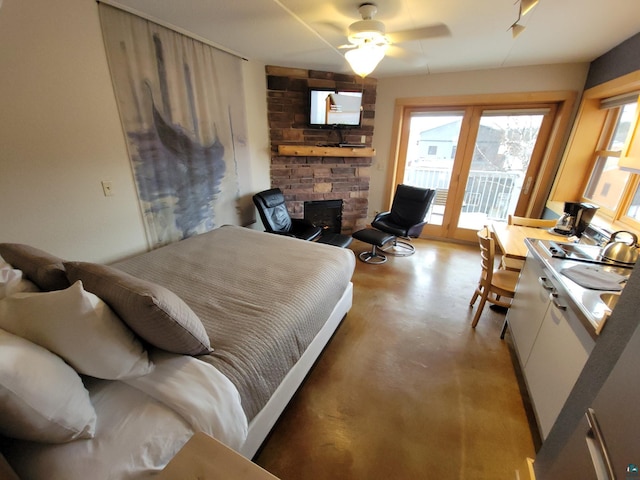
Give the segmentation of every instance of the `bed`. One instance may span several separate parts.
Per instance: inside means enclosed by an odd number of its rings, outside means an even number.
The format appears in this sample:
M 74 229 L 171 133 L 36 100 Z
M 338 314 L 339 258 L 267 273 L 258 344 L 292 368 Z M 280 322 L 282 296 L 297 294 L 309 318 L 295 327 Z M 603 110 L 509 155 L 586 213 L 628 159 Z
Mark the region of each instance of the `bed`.
M 4 427 L 3 454 L 22 478 L 147 478 L 163 468 L 195 431 L 204 431 L 249 458 L 253 457 L 351 306 L 354 256 L 350 250 L 232 226 L 226 226 L 107 266 L 74 261 L 62 261 L 42 252 L 37 268 L 0 244 L 0 254 L 6 261 L 4 269 L 13 272 L 13 284 L 5 278 L 4 299 L 0 299 L 0 345 L 31 342 L 30 348 L 61 358 L 76 371 L 88 395 L 70 399 L 87 408 L 86 417 L 74 435 L 61 441 L 43 441 L 21 425 Z M 25 327 L 41 311 L 65 312 L 74 297 L 80 298 L 112 323 L 124 326 L 128 350 L 114 355 L 108 350 L 105 362 L 95 361 L 108 341 L 67 342 L 90 322 L 83 318 L 81 326 L 68 324 L 69 313 L 57 324 L 50 318 Z M 38 365 L 21 358 L 0 360 L 6 363 Z M 42 374 L 33 367 L 20 375 L 28 379 Z M 63 277 L 47 286 L 48 275 L 62 271 Z M 69 353 L 80 344 L 91 352 Z M 105 372 L 115 355 L 121 363 Z M 36 356 L 48 368 L 56 362 Z M 56 263 L 44 273 L 42 264 Z M 38 329 L 46 330 L 46 336 L 32 333 Z M 49 296 L 59 298 L 52 308 Z M 90 331 L 81 338 L 94 338 Z M 20 287 L 15 286 L 21 271 Z M 116 340 L 117 349 L 125 340 Z

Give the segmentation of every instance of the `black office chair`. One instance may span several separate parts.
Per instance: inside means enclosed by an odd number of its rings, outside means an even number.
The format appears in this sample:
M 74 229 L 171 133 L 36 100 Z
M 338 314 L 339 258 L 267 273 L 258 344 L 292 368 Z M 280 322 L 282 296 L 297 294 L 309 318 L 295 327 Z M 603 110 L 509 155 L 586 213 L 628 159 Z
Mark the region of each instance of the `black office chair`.
M 290 236 L 305 240 L 314 240 L 321 235 L 323 229 L 301 219 L 291 218 L 286 207 L 284 195 L 279 188 L 275 188 L 257 193 L 253 197 L 253 201 L 259 213 L 260 217 L 267 232 Z
M 385 253 L 398 256 L 405 256 L 412 255 L 415 251 L 415 247 L 409 242 L 410 238 L 418 238 L 427 222 L 425 219 L 436 194 L 436 190 L 421 188 L 400 184 L 396 190 L 390 211 L 377 214 L 370 225 L 376 229 L 395 236 L 393 241 L 380 248 Z

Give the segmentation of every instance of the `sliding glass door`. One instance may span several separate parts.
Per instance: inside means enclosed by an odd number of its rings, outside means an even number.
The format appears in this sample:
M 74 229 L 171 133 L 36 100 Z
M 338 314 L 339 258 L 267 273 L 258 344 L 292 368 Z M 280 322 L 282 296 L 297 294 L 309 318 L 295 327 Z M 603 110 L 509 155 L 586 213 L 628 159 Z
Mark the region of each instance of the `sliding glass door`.
M 467 175 L 462 206 L 458 220 L 458 228 L 478 230 L 491 221 L 506 221 L 509 214 L 515 214 L 522 195 L 528 194 L 538 168 L 529 169 L 544 117 L 548 113 L 547 109 L 538 111 L 526 110 L 496 111 L 482 110 L 471 158 L 471 165 Z
M 506 221 L 509 214 L 523 215 L 526 211 L 532 186 L 535 181 L 551 128 L 554 106 L 546 104 L 534 107 L 511 107 L 471 106 L 460 109 L 405 109 L 399 159 L 396 178 L 409 185 L 436 189 L 436 195 L 426 229 L 426 235 L 474 241 L 476 231 L 491 221 Z
M 441 112 L 415 112 L 410 115 L 409 137 L 404 165 L 404 173 L 402 183 L 418 187 L 436 189 L 436 195 L 430 215 L 429 223 L 433 225 L 443 225 L 445 209 L 456 157 L 464 115 L 464 111 L 445 111 Z

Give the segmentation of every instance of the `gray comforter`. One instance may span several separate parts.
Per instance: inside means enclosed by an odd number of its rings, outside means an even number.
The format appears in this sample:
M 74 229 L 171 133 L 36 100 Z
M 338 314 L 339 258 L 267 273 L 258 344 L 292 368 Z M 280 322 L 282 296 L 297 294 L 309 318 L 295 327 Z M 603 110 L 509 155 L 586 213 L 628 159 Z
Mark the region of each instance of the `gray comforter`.
M 296 362 L 325 322 L 350 281 L 355 265 L 353 251 L 232 226 L 226 226 L 111 265 L 137 277 L 152 281 L 171 290 L 183 299 L 201 319 L 209 336 L 214 353 L 199 358 L 212 364 L 231 380 L 239 390 L 244 410 L 249 421 L 259 412 L 289 370 Z

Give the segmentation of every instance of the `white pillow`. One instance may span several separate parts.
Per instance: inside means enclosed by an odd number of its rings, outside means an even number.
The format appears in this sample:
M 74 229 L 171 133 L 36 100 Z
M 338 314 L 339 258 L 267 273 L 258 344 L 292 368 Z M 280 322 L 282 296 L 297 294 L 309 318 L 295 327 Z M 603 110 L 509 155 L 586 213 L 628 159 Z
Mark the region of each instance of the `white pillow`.
M 105 303 L 95 295 L 84 290 L 82 284 L 79 280 L 67 289 L 48 292 L 15 294 L 0 301 L 0 327 L 46 348 L 66 360 L 77 372 L 103 379 L 118 379 L 133 378 L 149 373 L 154 367 L 141 343 L 129 329 Z
M 0 433 L 8 437 L 47 443 L 62 443 L 81 438 L 94 438 L 96 423 L 96 413 L 85 388 L 78 374 L 61 359 L 45 349 L 26 340 L 0 329 L 0 412 Z
M 15 293 L 24 292 L 35 292 L 39 291 L 38 287 L 32 282 L 25 278 L 22 271 L 15 269 L 0 258 L 0 300 Z

